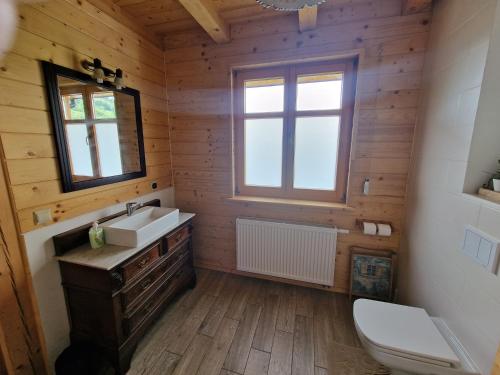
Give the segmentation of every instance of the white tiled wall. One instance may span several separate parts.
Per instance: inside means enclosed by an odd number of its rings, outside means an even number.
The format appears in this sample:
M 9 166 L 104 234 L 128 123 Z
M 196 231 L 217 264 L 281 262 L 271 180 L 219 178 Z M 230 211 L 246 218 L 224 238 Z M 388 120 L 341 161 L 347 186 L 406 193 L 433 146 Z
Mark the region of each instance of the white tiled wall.
M 499 107 L 500 81 L 500 22 L 497 16 L 494 26 L 487 61 L 481 92 L 469 157 L 469 166 L 466 177 L 466 181 L 465 192 L 474 193 L 494 171 L 498 169 L 498 159 L 500 159 L 500 147 L 499 142 L 500 138 Z
M 425 84 L 417 129 L 412 172 L 408 194 L 408 222 L 405 239 L 406 252 L 402 260 L 400 276 L 402 302 L 425 307 L 431 315 L 443 317 L 464 344 L 483 373 L 488 375 L 500 340 L 500 277 L 489 273 L 460 252 L 465 226 L 470 224 L 500 239 L 500 205 L 491 204 L 463 193 L 475 122 L 487 117 L 480 116 L 484 104 L 496 98 L 497 122 L 488 122 L 485 126 L 500 127 L 500 85 L 482 92 L 489 74 L 499 70 L 500 66 L 493 67 L 496 55 L 500 56 L 500 7 L 495 0 L 443 0 L 436 3 L 424 78 Z M 495 141 L 500 145 L 500 138 Z

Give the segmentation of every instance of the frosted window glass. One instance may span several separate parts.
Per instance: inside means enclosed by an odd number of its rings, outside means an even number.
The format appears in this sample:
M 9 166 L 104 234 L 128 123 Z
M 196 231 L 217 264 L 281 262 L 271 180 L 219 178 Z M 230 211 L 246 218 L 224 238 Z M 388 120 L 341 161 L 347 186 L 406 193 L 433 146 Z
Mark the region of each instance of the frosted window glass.
M 297 110 L 301 111 L 312 110 L 326 110 L 339 109 L 341 108 L 342 84 L 341 74 L 323 74 L 325 75 L 305 76 L 299 76 L 297 82 Z
M 282 150 L 283 128 L 283 119 L 279 118 L 273 119 L 245 119 L 245 185 L 254 186 L 277 187 L 281 187 L 282 177 Z
M 339 117 L 335 116 L 328 117 L 302 117 L 296 119 L 295 138 L 294 175 L 294 188 L 301 189 L 335 190 L 338 153 L 339 129 Z
M 261 113 L 284 112 L 284 79 L 280 78 L 269 79 L 254 81 L 245 81 L 245 113 Z
M 71 157 L 71 163 L 74 175 L 81 176 L 93 176 L 94 174 L 92 164 L 91 154 L 88 139 L 87 128 L 85 124 L 73 124 L 66 126 L 66 135 Z
M 102 124 L 96 124 L 95 129 L 96 129 L 97 143 L 99 151 L 99 161 L 102 177 L 106 177 L 120 175 L 123 173 L 122 168 L 121 152 L 120 148 L 118 130 L 116 123 L 106 123 Z

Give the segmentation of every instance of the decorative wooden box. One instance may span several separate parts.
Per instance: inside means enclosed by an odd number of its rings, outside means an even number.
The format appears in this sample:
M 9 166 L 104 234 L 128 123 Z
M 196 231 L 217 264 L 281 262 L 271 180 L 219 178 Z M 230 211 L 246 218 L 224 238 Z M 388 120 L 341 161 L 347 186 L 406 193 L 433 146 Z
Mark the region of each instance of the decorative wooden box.
M 495 191 L 483 188 L 480 188 L 478 192 L 479 195 L 487 198 L 495 202 L 500 203 L 500 192 L 495 192 Z

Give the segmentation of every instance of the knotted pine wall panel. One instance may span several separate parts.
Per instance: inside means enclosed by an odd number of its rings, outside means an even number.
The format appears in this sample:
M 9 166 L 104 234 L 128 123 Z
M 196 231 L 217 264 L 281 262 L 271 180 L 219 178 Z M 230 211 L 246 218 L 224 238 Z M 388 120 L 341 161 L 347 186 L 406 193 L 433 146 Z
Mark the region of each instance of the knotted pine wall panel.
M 235 217 L 242 216 L 300 221 L 305 223 L 335 225 L 352 230 L 348 236 L 340 236 L 336 264 L 334 291 L 348 292 L 349 266 L 348 248 L 353 245 L 399 250 L 401 225 L 404 212 L 406 185 L 424 56 L 430 23 L 430 14 L 401 16 L 401 2 L 397 0 L 377 0 L 372 2 L 356 3 L 322 12 L 320 7 L 317 29 L 299 34 L 296 15 L 285 16 L 269 20 L 256 20 L 232 26 L 232 43 L 216 45 L 201 34 L 183 41 L 173 36 L 167 45 L 176 47 L 166 51 L 166 65 L 172 137 L 172 153 L 177 205 L 183 210 L 196 212 L 195 252 L 196 264 L 210 268 L 231 271 L 235 271 Z M 231 66 L 238 66 L 336 55 L 359 49 L 363 54 L 358 76 L 358 110 L 353 137 L 348 198 L 348 207 L 330 208 L 291 206 L 254 202 L 236 202 L 227 200 L 232 194 L 232 145 L 230 73 Z M 364 237 L 355 226 L 356 218 L 391 221 L 396 229 L 392 238 Z M 369 196 L 362 195 L 362 183 L 365 178 L 371 179 L 371 192 Z
M 3 148 L 2 158 L 8 173 L 8 179 L 21 230 L 27 232 L 37 227 L 33 221 L 33 210 L 50 207 L 55 222 L 70 218 L 151 192 L 150 182 L 157 181 L 159 190 L 172 185 L 172 179 L 163 51 L 142 37 L 83 0 L 51 0 L 20 6 L 17 39 L 11 51 L 0 64 L 0 136 Z M 123 68 L 127 86 L 140 90 L 144 130 L 147 168 L 147 177 L 106 186 L 63 194 L 60 182 L 53 131 L 48 111 L 43 78 L 38 60 L 49 60 L 72 69 L 81 70 L 80 60 L 100 57 L 107 68 Z

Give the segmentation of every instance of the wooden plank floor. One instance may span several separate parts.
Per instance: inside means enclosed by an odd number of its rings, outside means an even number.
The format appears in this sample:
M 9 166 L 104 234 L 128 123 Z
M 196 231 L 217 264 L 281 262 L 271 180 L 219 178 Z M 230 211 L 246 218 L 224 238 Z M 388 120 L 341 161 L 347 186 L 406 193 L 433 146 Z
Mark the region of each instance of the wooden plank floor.
M 267 281 L 241 277 L 213 271 L 197 270 L 198 283 L 195 289 L 186 292 L 173 303 L 141 342 L 134 356 L 129 374 L 221 375 L 287 375 L 324 375 L 328 374 L 343 375 L 377 375 L 388 374 L 387 370 L 370 358 L 362 348 L 355 331 L 352 319 L 352 307 L 347 296 Z

